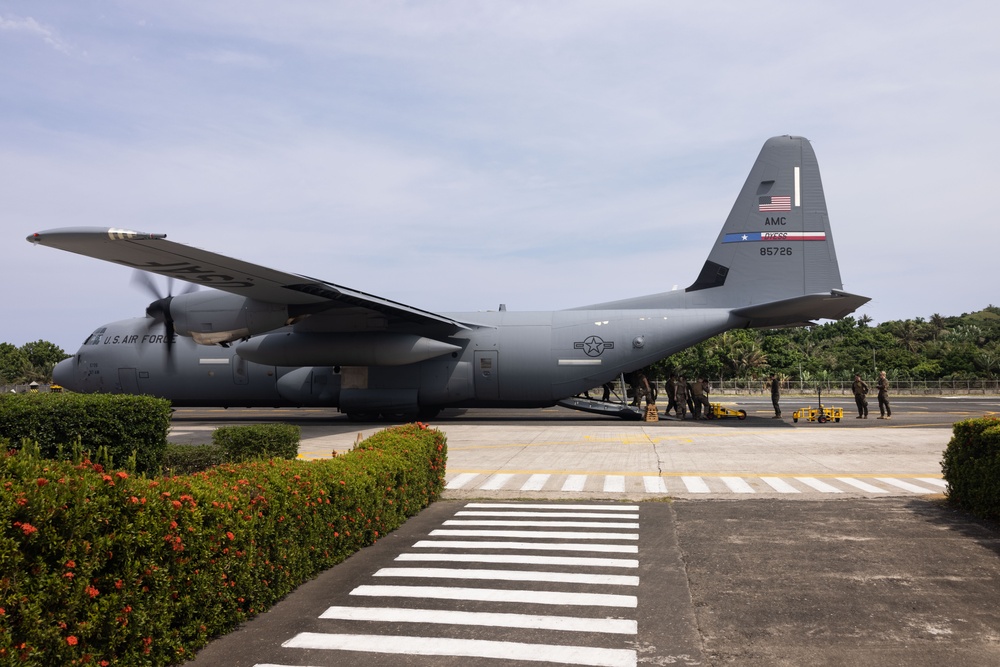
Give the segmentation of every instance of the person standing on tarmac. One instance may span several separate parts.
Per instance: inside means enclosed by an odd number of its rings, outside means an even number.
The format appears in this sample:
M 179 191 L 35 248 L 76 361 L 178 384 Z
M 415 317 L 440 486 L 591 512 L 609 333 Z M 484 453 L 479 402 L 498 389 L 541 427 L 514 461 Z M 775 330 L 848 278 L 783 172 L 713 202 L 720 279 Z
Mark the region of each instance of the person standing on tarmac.
M 776 419 L 781 418 L 781 412 L 779 404 L 780 392 L 780 383 L 776 374 L 772 373 L 769 378 L 770 382 L 770 388 L 772 404 L 775 412 L 774 418 Z
M 668 401 L 665 412 L 665 416 L 669 416 L 672 410 L 676 409 L 675 388 L 676 378 L 674 374 L 671 374 L 665 383 L 664 388 Z
M 691 393 L 693 404 L 693 414 L 695 419 L 708 419 L 710 416 L 711 408 L 707 397 L 705 393 L 705 382 L 703 378 L 698 378 L 691 386 Z
M 687 384 L 683 375 L 681 375 L 676 379 L 675 386 L 674 395 L 676 403 L 676 413 L 678 418 L 683 420 L 686 416 L 688 399 Z
M 602 385 L 603 392 L 601 401 L 605 402 L 609 402 L 611 393 L 613 389 L 613 382 L 607 382 Z
M 877 383 L 878 394 L 877 395 L 880 412 L 880 417 L 877 419 L 891 419 L 891 412 L 888 395 L 889 387 L 889 383 L 886 376 L 886 373 L 883 369 L 880 373 Z
M 706 417 L 713 420 L 715 417 L 710 400 L 709 396 L 711 388 L 711 383 L 705 378 L 702 379 L 704 398 L 704 402 L 706 413 Z
M 859 374 L 856 374 L 852 386 L 852 391 L 854 395 L 859 414 L 857 418 L 863 418 L 867 419 L 868 415 L 868 402 L 866 397 L 870 390 L 869 386 L 861 378 Z

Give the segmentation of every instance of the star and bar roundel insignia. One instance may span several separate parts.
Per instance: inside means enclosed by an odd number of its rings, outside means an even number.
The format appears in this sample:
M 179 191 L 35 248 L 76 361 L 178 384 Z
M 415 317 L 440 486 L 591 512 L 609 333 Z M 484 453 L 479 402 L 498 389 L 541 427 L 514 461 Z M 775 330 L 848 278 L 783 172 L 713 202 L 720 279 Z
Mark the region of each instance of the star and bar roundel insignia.
M 582 349 L 587 356 L 593 357 L 600 356 L 605 349 L 614 349 L 614 342 L 610 341 L 605 341 L 598 336 L 588 336 L 583 342 L 574 342 L 574 349 Z

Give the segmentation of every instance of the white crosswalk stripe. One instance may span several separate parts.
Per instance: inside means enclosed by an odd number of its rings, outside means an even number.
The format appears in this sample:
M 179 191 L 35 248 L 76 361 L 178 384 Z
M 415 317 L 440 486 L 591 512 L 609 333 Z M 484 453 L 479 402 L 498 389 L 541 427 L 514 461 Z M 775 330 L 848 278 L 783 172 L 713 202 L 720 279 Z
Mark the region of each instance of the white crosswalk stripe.
M 725 476 L 720 478 L 729 489 L 735 493 L 754 493 L 754 489 L 745 481 L 742 478 Z
M 813 477 L 796 477 L 795 479 L 812 488 L 823 493 L 842 493 L 842 490 L 829 484 L 829 483 L 819 480 Z
M 351 661 L 360 665 L 358 653 L 498 659 L 504 661 L 608 667 L 636 667 L 639 658 L 634 642 L 638 632 L 637 618 L 639 505 L 502 503 L 469 503 L 393 559 L 399 566 L 382 567 L 371 574 L 374 583 L 359 583 L 348 595 L 360 603 L 329 606 L 318 619 L 332 624 L 329 632 L 302 631 L 281 645 L 285 648 L 318 650 L 333 656 L 351 651 Z M 522 480 L 486 478 L 498 488 L 524 488 Z M 516 641 L 510 630 L 532 630 L 531 642 Z M 442 628 L 428 636 L 420 636 L 427 623 Z M 464 477 L 455 489 L 482 480 Z M 425 581 L 430 585 L 410 585 L 409 580 Z M 417 600 L 417 608 L 398 600 Z M 457 525 L 483 528 L 444 528 Z
M 878 487 L 864 481 L 852 478 L 842 477 L 838 477 L 837 480 L 866 492 L 871 493 L 877 493 L 879 494 L 888 493 L 888 490 Z
M 662 477 L 656 476 L 643 476 L 644 490 L 648 493 L 656 494 L 659 493 L 667 493 L 667 487 Z
M 634 559 L 590 557 L 567 557 L 528 555 L 488 554 L 475 553 L 469 554 L 413 553 L 402 553 L 394 560 L 409 562 L 452 562 L 521 564 L 538 565 L 583 566 L 629 568 L 638 568 L 638 560 Z M 436 546 L 441 547 L 439 542 Z
M 637 622 L 631 619 L 587 618 L 509 613 L 499 613 L 422 609 L 335 606 L 327 609 L 319 618 L 324 619 L 359 620 L 405 623 L 426 623 L 504 627 L 528 629 L 541 629 L 577 632 L 598 632 L 633 635 L 637 633 Z
M 761 479 L 774 490 L 780 493 L 800 493 L 802 492 L 783 479 L 776 477 L 762 477 Z
M 932 493 L 934 490 L 914 484 L 901 479 L 890 478 L 886 477 L 880 477 L 876 480 L 908 491 L 916 493 Z
M 582 491 L 588 476 L 584 475 L 568 475 L 561 489 L 563 491 Z
M 551 475 L 547 474 L 533 474 L 521 488 L 522 491 L 541 491 Z
M 912 494 L 930 494 L 942 492 L 948 484 L 941 478 L 904 476 L 856 477 L 845 476 L 705 475 L 669 475 L 571 474 L 562 475 L 549 473 L 519 474 L 509 473 L 497 474 L 465 473 L 454 474 L 445 485 L 447 490 L 475 489 L 482 491 L 560 492 L 593 494 L 597 493 L 665 495 L 706 494 L 718 495 L 735 494 L 801 494 L 806 493 L 845 494 L 888 497 Z
M 373 652 L 410 655 L 477 657 L 511 660 L 538 661 L 599 667 L 633 667 L 636 663 L 635 650 L 617 649 L 605 649 L 583 646 L 545 645 L 471 639 L 395 636 L 375 637 L 364 635 L 301 633 L 282 645 L 289 648 L 299 648 Z M 378 644 L 373 644 L 373 639 L 379 639 Z
M 708 486 L 701 477 L 693 476 L 682 476 L 681 480 L 685 487 L 689 493 L 710 493 L 710 490 Z

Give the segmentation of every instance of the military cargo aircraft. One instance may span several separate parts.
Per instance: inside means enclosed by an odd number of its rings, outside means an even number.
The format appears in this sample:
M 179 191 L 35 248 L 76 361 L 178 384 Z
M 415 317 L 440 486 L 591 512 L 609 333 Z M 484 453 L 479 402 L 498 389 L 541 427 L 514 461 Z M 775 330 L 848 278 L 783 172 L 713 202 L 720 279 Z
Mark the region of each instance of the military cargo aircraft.
M 841 319 L 870 299 L 843 291 L 817 160 L 808 139 L 783 135 L 766 141 L 699 275 L 688 288 L 551 312 L 513 312 L 434 313 L 318 279 L 283 272 L 166 240 L 165 234 L 101 228 L 63 228 L 28 235 L 30 243 L 62 249 L 210 289 L 157 296 L 143 316 L 102 325 L 93 332 L 75 355 L 56 366 L 53 379 L 65 388 L 80 392 L 143 393 L 167 398 L 177 406 L 333 406 L 353 418 L 431 416 L 446 407 L 542 407 L 558 405 L 634 418 L 639 414 L 626 406 L 574 397 L 724 331 L 736 328 L 770 328 L 807 325 L 818 319 Z

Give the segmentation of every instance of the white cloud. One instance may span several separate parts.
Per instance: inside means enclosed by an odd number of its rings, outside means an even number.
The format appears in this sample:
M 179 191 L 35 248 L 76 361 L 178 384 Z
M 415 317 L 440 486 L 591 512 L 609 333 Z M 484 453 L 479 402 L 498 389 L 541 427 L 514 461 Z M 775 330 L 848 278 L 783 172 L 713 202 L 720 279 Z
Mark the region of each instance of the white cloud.
M 40 38 L 46 44 L 57 51 L 66 54 L 70 53 L 70 48 L 58 35 L 56 31 L 40 23 L 31 17 L 21 18 L 0 14 L 0 31 L 25 34 L 32 37 Z

